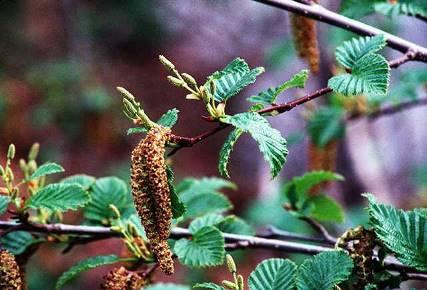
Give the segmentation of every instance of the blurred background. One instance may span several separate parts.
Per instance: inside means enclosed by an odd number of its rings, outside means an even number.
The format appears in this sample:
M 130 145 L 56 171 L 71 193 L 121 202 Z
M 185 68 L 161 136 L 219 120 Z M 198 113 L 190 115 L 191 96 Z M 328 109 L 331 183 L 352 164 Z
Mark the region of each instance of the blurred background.
M 86 173 L 97 177 L 116 175 L 128 180 L 130 152 L 139 139 L 138 135 L 126 136 L 126 129 L 133 126 L 121 111 L 121 98 L 114 87 L 123 85 L 137 97 L 151 118 L 155 120 L 170 108 L 179 108 L 180 118 L 174 133 L 185 136 L 196 136 L 215 125 L 201 121 L 204 108 L 198 102 L 186 101 L 184 92 L 169 85 L 166 79 L 167 74 L 156 56 L 163 54 L 174 62 L 181 72 L 189 72 L 202 84 L 207 75 L 223 67 L 237 56 L 243 57 L 251 66 L 264 66 L 267 70 L 256 82 L 228 104 L 228 113 L 246 110 L 248 105 L 246 98 L 268 87 L 278 85 L 308 65 L 296 57 L 291 37 L 288 14 L 283 11 L 250 1 L 202 0 L 129 0 L 125 1 L 103 0 L 2 0 L 0 4 L 0 150 L 0 162 L 4 163 L 8 143 L 17 144 L 18 157 L 25 155 L 32 143 L 41 143 L 41 161 L 54 161 L 63 165 L 67 174 Z M 427 177 L 427 119 L 424 107 L 417 107 L 397 114 L 369 121 L 363 117 L 348 123 L 346 137 L 338 143 L 337 171 L 347 179 L 329 190 L 348 210 L 345 224 L 333 230 L 338 234 L 344 229 L 364 222 L 362 192 L 372 192 L 381 200 L 401 207 L 424 206 Z M 302 226 L 289 218 L 275 202 L 279 188 L 283 181 L 306 172 L 308 143 L 303 107 L 275 118 L 270 122 L 288 138 L 290 154 L 280 177 L 272 181 L 267 167 L 254 141 L 246 137 L 240 139 L 233 154 L 230 173 L 239 190 L 228 192 L 238 214 L 249 219 L 253 225 L 270 224 L 289 230 Z M 33 257 L 28 268 L 30 289 L 50 289 L 60 273 L 79 260 L 90 255 L 121 251 L 117 240 L 76 247 L 70 254 L 61 255 L 59 247 L 44 246 L 42 251 Z M 178 180 L 187 177 L 217 176 L 218 152 L 227 133 L 222 132 L 189 149 L 182 149 L 171 161 Z M 305 89 L 287 91 L 280 101 L 288 101 L 324 86 L 334 71 L 334 48 L 343 41 L 352 38 L 351 34 L 324 24 L 318 24 L 321 54 L 320 74 L 312 74 Z M 416 19 L 403 16 L 391 19 L 381 15 L 366 16 L 363 21 L 422 45 L 427 46 L 427 25 Z M 408 97 L 402 87 L 406 72 L 415 69 L 426 75 L 424 64 L 410 63 L 393 71 L 390 104 Z M 207 273 L 180 268 L 173 280 L 185 283 L 208 280 L 221 281 L 220 270 Z M 95 289 L 106 268 L 87 273 L 67 289 Z M 237 254 L 248 262 L 241 266 L 243 274 L 249 273 L 258 262 L 272 253 L 257 250 L 255 255 Z M 323 0 L 322 4 L 335 11 L 339 10 L 340 0 Z M 398 57 L 399 53 L 386 49 L 385 54 L 389 60 Z M 416 88 L 414 92 L 419 98 L 427 95 L 424 88 Z M 159 275 L 158 280 L 169 279 Z M 277 214 L 265 215 L 266 211 Z

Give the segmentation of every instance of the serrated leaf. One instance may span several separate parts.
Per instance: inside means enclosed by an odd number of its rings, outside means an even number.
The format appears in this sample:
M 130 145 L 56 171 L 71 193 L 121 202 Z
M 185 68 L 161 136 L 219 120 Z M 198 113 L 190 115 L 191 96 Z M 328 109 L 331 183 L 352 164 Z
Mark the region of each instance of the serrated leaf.
M 7 209 L 11 199 L 10 198 L 9 196 L 0 195 L 0 215 L 4 213 Z
M 202 228 L 208 226 L 212 226 L 216 227 L 220 222 L 224 220 L 224 217 L 218 214 L 209 214 L 202 216 L 195 219 L 191 222 L 189 226 L 189 230 L 192 232 L 196 232 Z
M 221 119 L 222 122 L 233 125 L 235 127 L 240 129 L 245 132 L 249 133 L 257 142 L 260 150 L 270 166 L 273 178 L 277 176 L 285 163 L 288 152 L 285 139 L 281 135 L 279 131 L 271 127 L 267 120 L 256 112 L 246 112 L 231 116 L 227 116 Z
M 88 189 L 96 182 L 96 178 L 93 177 L 85 174 L 76 174 L 78 175 L 73 175 L 65 178 L 61 180 L 61 183 L 72 184 L 77 184 L 81 186 L 86 190 L 90 190 Z
M 313 143 L 318 147 L 322 148 L 334 140 L 340 139 L 345 135 L 345 131 L 344 112 L 341 108 L 331 107 L 322 107 L 314 113 L 312 117 L 309 119 L 307 129 Z
M 116 218 L 115 213 L 110 209 L 110 204 L 113 204 L 119 211 L 124 216 L 132 214 L 135 210 L 133 204 L 131 195 L 127 185 L 124 181 L 116 177 L 104 177 L 96 180 L 96 181 L 92 186 L 90 191 L 91 195 L 91 199 L 88 205 L 84 209 L 84 215 L 86 219 L 102 224 L 109 224 L 109 220 Z
M 284 91 L 291 88 L 304 88 L 304 87 L 309 75 L 309 70 L 302 70 L 296 74 L 289 80 L 285 82 L 281 85 L 277 87 L 270 88 L 262 92 L 255 96 L 252 96 L 247 99 L 249 102 L 265 104 L 268 105 L 276 102 L 277 97 Z
M 399 15 L 420 16 L 427 17 L 427 2 L 423 0 L 399 0 L 398 2 L 394 3 L 383 2 L 379 3 L 375 3 L 374 6 L 375 11 L 391 17 Z
M 59 278 L 55 286 L 55 289 L 59 290 L 67 283 L 81 273 L 88 270 L 98 267 L 115 263 L 120 261 L 120 258 L 115 255 L 109 255 L 105 256 L 99 256 L 91 257 L 85 260 L 81 261 L 62 274 Z
M 383 95 L 387 94 L 389 82 L 389 74 L 390 68 L 386 59 L 380 55 L 371 53 L 364 56 L 357 60 L 352 69 L 352 74 L 343 74 L 332 77 L 328 82 L 328 86 L 336 92 L 340 93 L 347 96 L 351 96 L 363 94 L 368 95 Z
M 83 206 L 89 202 L 90 198 L 88 192 L 83 189 L 80 185 L 74 184 L 68 184 L 59 183 L 55 184 L 50 184 L 37 191 L 34 195 L 28 198 L 25 203 L 25 208 L 40 209 L 45 209 L 55 211 L 59 211 L 63 212 L 69 210 L 75 210 Z
M 378 204 L 372 194 L 364 194 L 368 198 L 369 204 L 368 210 L 370 218 L 370 222 L 374 228 L 377 236 L 389 250 L 393 252 L 398 259 L 403 263 L 409 266 L 414 267 L 421 271 L 427 271 L 427 244 L 426 240 L 427 220 L 426 216 L 415 211 L 404 211 L 393 207 L 389 205 Z
M 344 215 L 344 211 L 340 204 L 334 199 L 326 195 L 318 195 L 309 199 L 309 201 L 313 206 L 309 216 L 319 221 L 329 222 L 333 222 L 342 223 L 345 217 Z
M 341 45 L 337 47 L 335 53 L 337 61 L 344 66 L 348 68 L 353 68 L 355 66 L 359 59 L 368 54 L 377 52 L 386 46 L 386 39 L 384 35 L 377 35 L 373 37 L 366 37 L 354 38 L 350 40 L 345 42 Z
M 207 82 L 214 81 L 216 89 L 214 97 L 217 102 L 224 102 L 241 91 L 244 88 L 250 84 L 254 83 L 258 75 L 264 72 L 264 68 L 260 67 L 251 70 L 248 65 L 244 60 L 240 58 L 236 58 L 230 63 L 222 70 L 216 72 L 209 77 Z M 210 87 L 208 86 L 205 84 L 206 87 Z
M 10 252 L 15 255 L 18 255 L 24 253 L 26 249 L 34 243 L 37 242 L 29 232 L 21 231 L 13 231 L 15 232 L 11 232 L 0 238 L 0 247 L 6 249 Z
M 211 282 L 205 282 L 203 283 L 199 283 L 193 286 L 193 288 L 200 288 L 216 290 L 227 290 L 227 289 L 221 286 Z
M 143 288 L 145 290 L 190 290 L 191 288 L 189 286 L 176 284 L 170 283 L 157 283 L 155 284 L 149 285 Z
M 178 116 L 179 110 L 175 108 L 168 110 L 167 112 L 162 115 L 156 123 L 162 126 L 171 128 L 175 125 L 178 120 Z M 132 128 L 127 129 L 127 135 L 142 133 L 146 133 L 149 131 L 144 127 L 136 127 Z
M 47 163 L 46 163 L 37 168 L 33 174 L 29 177 L 29 180 L 37 179 L 37 178 L 48 175 L 65 171 L 63 167 L 57 163 L 49 162 Z
M 254 271 L 250 275 L 248 280 L 249 290 L 291 290 L 295 289 L 296 264 L 288 259 L 283 259 L 274 258 L 266 260 L 257 265 Z
M 255 230 L 244 220 L 234 215 L 229 215 L 217 224 L 215 225 L 221 232 L 226 233 L 230 233 L 244 235 L 253 235 L 255 234 Z
M 170 166 L 166 166 L 166 168 L 168 183 L 170 193 L 171 205 L 173 217 L 174 218 L 176 219 L 184 215 L 186 211 L 186 207 L 184 203 L 182 202 L 177 194 L 174 184 L 173 185 L 174 179 L 174 174 L 172 169 Z
M 240 128 L 235 128 L 229 135 L 225 141 L 220 151 L 219 156 L 219 160 L 218 169 L 221 175 L 225 177 L 230 178 L 227 168 L 231 152 L 232 152 L 234 145 L 243 132 Z
M 178 258 L 181 263 L 191 267 L 203 267 L 214 266 L 222 264 L 225 256 L 224 243 L 224 238 L 219 230 L 211 226 L 206 226 L 194 232 L 191 240 L 185 239 L 181 239 L 176 242 L 174 246 L 174 252 L 178 257 Z
M 334 251 L 324 252 L 316 255 L 311 258 L 305 260 L 298 270 L 296 282 L 298 290 L 332 290 L 338 284 L 348 279 L 351 274 L 353 267 L 353 261 L 344 251 L 338 250 L 340 251 Z

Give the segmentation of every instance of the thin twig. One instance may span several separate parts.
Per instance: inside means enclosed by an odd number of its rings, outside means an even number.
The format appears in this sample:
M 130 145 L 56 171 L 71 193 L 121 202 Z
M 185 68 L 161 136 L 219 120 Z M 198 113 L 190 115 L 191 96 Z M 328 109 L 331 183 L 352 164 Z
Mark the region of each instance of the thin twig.
M 286 231 L 279 229 L 273 226 L 269 226 L 264 230 L 262 231 L 257 233 L 257 236 L 265 238 L 273 238 L 289 240 L 303 241 L 315 243 L 326 244 L 335 245 L 335 241 L 329 241 L 322 237 L 321 238 L 317 237 L 313 237 L 300 234 Z
M 321 234 L 323 238 L 327 241 L 332 244 L 335 244 L 337 240 L 337 238 L 336 238 L 329 234 L 329 233 L 325 227 L 313 219 L 308 217 L 302 217 L 301 220 L 303 220 L 309 224 L 312 228 L 320 234 Z

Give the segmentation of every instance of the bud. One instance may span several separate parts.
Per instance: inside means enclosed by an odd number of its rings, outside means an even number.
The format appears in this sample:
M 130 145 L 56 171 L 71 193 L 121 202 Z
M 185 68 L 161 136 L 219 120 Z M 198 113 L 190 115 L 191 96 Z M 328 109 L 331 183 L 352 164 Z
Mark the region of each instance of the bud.
M 37 157 L 39 152 L 40 146 L 40 144 L 38 143 L 34 143 L 31 147 L 29 152 L 28 159 L 29 160 L 35 160 Z
M 14 144 L 10 144 L 8 149 L 7 156 L 8 159 L 13 159 L 15 157 L 15 153 L 16 151 L 15 146 Z
M 120 212 L 117 207 L 113 204 L 109 204 L 110 209 L 113 211 L 116 216 L 116 218 L 120 218 L 121 215 Z
M 162 64 L 163 64 L 165 68 L 171 71 L 175 69 L 175 68 L 174 64 L 165 57 L 163 55 L 159 55 L 159 59 Z
M 213 80 L 209 82 L 209 86 L 210 92 L 214 95 L 216 91 L 216 87 L 215 80 L 214 82 Z
M 242 275 L 238 275 L 237 280 L 237 286 L 238 290 L 244 290 L 244 282 L 243 277 Z
M 197 95 L 190 93 L 192 94 L 187 94 L 186 97 L 186 99 L 191 100 L 200 100 L 199 96 L 195 96 Z
M 128 91 L 126 89 L 122 87 L 116 87 L 116 88 L 123 96 L 125 98 L 131 101 L 134 101 L 135 99 L 135 97 Z
M 14 176 L 13 172 L 10 167 L 7 167 L 6 170 L 6 176 L 8 177 L 9 181 L 13 181 L 14 180 Z
M 236 265 L 232 256 L 228 254 L 226 256 L 226 262 L 228 269 L 231 273 L 233 273 L 237 272 L 237 270 Z
M 28 167 L 30 172 L 34 172 L 37 168 L 37 164 L 34 160 L 30 160 L 28 164 Z
M 231 289 L 237 289 L 235 284 L 232 282 L 227 280 L 223 280 L 222 282 L 223 286 L 228 288 Z
M 185 81 L 189 84 L 191 84 L 195 86 L 197 86 L 196 80 L 190 75 L 186 73 L 182 73 L 182 76 Z
M 172 76 L 168 76 L 167 78 L 169 82 L 173 85 L 177 87 L 183 87 L 186 83 L 182 80 Z
M 4 170 L 3 166 L 0 165 L 0 176 L 4 176 L 5 171 Z
M 19 162 L 20 169 L 25 172 L 27 168 L 27 165 L 25 160 L 24 159 L 20 159 Z
M 216 109 L 217 118 L 218 117 L 220 117 L 225 115 L 225 103 L 219 103 Z
M 132 119 L 136 118 L 137 111 L 134 106 L 128 99 L 124 98 L 123 100 L 124 112 L 126 115 Z

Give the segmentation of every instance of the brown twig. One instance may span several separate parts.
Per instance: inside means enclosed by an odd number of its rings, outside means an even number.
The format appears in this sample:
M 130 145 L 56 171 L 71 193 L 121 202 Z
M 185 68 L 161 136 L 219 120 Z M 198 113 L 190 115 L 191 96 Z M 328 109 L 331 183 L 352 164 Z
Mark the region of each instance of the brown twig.
M 327 241 L 332 244 L 335 244 L 337 240 L 337 238 L 330 235 L 326 228 L 315 220 L 311 218 L 307 217 L 302 217 L 301 220 L 303 220 L 309 224 L 315 231 L 322 235 L 323 238 Z

